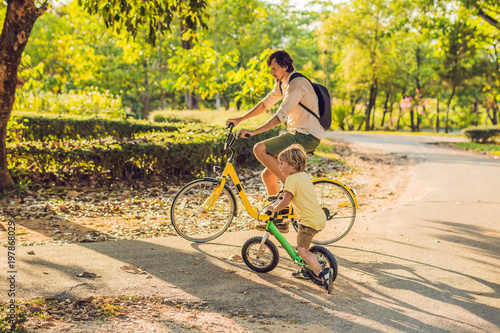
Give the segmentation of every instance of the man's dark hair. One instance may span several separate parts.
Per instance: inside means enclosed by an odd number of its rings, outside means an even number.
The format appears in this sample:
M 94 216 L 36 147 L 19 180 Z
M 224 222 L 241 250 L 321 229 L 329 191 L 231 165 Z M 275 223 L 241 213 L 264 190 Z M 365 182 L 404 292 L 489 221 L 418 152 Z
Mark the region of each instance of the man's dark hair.
M 267 65 L 270 66 L 274 59 L 278 65 L 284 68 L 287 68 L 287 72 L 292 73 L 295 69 L 293 65 L 293 59 L 286 51 L 282 50 L 278 51 L 276 51 L 269 56 L 267 60 Z

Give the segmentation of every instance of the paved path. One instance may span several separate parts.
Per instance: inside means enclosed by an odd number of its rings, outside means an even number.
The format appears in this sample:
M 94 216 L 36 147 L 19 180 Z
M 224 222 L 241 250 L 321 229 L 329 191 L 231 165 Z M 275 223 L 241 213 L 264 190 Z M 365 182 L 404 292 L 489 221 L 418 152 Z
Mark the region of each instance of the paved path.
M 411 179 L 400 203 L 381 212 L 361 212 L 351 233 L 344 239 L 328 248 L 337 256 L 340 269 L 333 296 L 324 295 L 315 285 L 289 277 L 293 267 L 283 251 L 278 269 L 266 274 L 257 274 L 249 270 L 243 263 L 225 260 L 232 254 L 239 254 L 244 241 L 260 232 L 252 231 L 225 234 L 214 242 L 203 244 L 192 244 L 178 237 L 57 246 L 38 246 L 17 249 L 17 267 L 16 298 L 27 299 L 39 296 L 82 297 L 93 295 L 153 295 L 206 304 L 209 309 L 224 314 L 233 311 L 266 313 L 276 321 L 265 329 L 277 332 L 311 330 L 321 332 L 500 332 L 500 221 L 500 161 L 442 148 L 422 142 L 438 140 L 430 137 L 411 138 L 406 136 L 332 133 L 332 137 L 356 143 L 361 148 L 390 153 L 403 153 L 416 162 Z M 145 267 L 150 276 L 126 273 L 119 268 L 126 264 Z M 0 274 L 0 289 L 7 290 L 6 250 L 2 249 L 2 270 Z M 257 331 L 263 324 L 235 320 L 242 330 Z M 79 278 L 75 275 L 84 271 L 94 272 L 101 277 L 95 279 Z M 295 245 L 295 234 L 291 232 L 286 237 Z M 5 291 L 0 296 L 3 301 L 10 299 Z
M 398 206 L 373 217 L 371 231 L 357 235 L 359 246 L 348 246 L 358 256 L 360 263 L 353 266 L 344 264 L 357 273 L 356 280 L 359 286 L 361 300 L 373 304 L 371 312 L 383 311 L 389 317 L 383 322 L 396 330 L 431 332 L 499 332 L 500 326 L 500 161 L 468 153 L 438 147 L 432 143 L 447 140 L 440 137 L 367 134 L 332 133 L 333 138 L 356 143 L 356 147 L 379 150 L 386 153 L 400 153 L 417 162 L 404 199 Z M 369 306 L 365 304 L 362 309 L 369 310 Z

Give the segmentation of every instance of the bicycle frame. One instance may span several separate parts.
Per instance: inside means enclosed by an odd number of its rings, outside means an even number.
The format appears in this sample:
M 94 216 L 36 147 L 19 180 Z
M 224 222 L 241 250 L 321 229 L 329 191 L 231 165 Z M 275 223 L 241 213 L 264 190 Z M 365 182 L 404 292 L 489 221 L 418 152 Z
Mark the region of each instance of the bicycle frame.
M 277 228 L 273 222 L 273 219 L 270 219 L 268 215 L 269 220 L 267 226 L 266 231 L 263 237 L 257 255 L 258 259 L 263 253 L 264 249 L 264 245 L 270 234 L 272 234 L 276 239 L 283 247 L 288 254 L 293 260 L 295 265 L 296 264 L 307 269 L 312 270 L 305 262 L 297 253 L 296 251 L 288 242 Z
M 264 214 L 259 214 L 252 206 L 237 175 L 236 171 L 233 165 L 233 160 L 235 152 L 234 148 L 232 147 L 236 138 L 232 132 L 233 126 L 230 126 L 230 131 L 227 138 L 226 137 L 225 149 L 229 148 L 232 152 L 221 175 L 217 177 L 218 183 L 217 187 L 213 191 L 211 195 L 204 202 L 199 209 L 200 212 L 205 212 L 212 208 L 213 205 L 221 194 L 226 182 L 227 177 L 230 177 L 234 184 L 245 208 L 252 217 L 258 220 L 265 221 L 270 217 Z M 352 190 L 340 182 L 325 178 L 312 179 L 315 181 L 327 180 L 336 183 L 348 191 L 354 200 L 355 206 L 358 209 L 358 205 L 356 197 Z M 279 215 L 275 218 L 284 219 L 288 218 L 291 219 L 298 217 L 293 211 L 291 204 L 288 214 Z
M 269 216 L 264 214 L 259 214 L 252 206 L 237 175 L 236 171 L 233 165 L 232 160 L 233 156 L 231 156 L 226 165 L 223 172 L 218 179 L 219 183 L 210 196 L 208 197 L 200 208 L 200 211 L 204 212 L 210 209 L 216 201 L 220 195 L 225 185 L 227 177 L 230 177 L 234 184 L 237 190 L 243 204 L 245 208 L 252 217 L 259 220 L 265 221 L 269 219 Z M 279 215 L 279 218 L 293 218 L 297 216 L 292 213 L 291 214 Z

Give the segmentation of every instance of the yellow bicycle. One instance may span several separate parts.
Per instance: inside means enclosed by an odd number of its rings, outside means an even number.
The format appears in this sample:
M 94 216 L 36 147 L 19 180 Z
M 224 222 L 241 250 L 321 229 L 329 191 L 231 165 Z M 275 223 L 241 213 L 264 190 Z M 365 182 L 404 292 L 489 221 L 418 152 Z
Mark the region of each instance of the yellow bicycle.
M 232 151 L 221 174 L 219 167 L 214 167 L 214 171 L 219 175 L 215 178 L 205 178 L 192 181 L 179 190 L 172 203 L 170 215 L 173 226 L 179 235 L 188 240 L 199 243 L 214 240 L 225 232 L 231 224 L 233 218 L 237 216 L 237 202 L 236 197 L 231 189 L 226 183 L 228 177 L 232 180 L 242 202 L 248 213 L 254 218 L 261 221 L 268 221 L 269 215 L 261 214 L 253 208 L 246 194 L 233 165 L 233 160 L 235 153 L 233 145 L 236 140 L 236 135 L 233 131 L 233 123 L 227 127 L 227 133 L 224 148 Z M 327 223 L 325 228 L 314 237 L 313 244 L 329 244 L 341 240 L 351 229 L 356 218 L 357 201 L 354 193 L 349 187 L 338 181 L 326 178 L 316 178 L 312 181 L 320 204 L 327 217 Z M 296 231 L 298 217 L 291 204 L 287 213 L 278 215 L 276 219 L 290 219 Z

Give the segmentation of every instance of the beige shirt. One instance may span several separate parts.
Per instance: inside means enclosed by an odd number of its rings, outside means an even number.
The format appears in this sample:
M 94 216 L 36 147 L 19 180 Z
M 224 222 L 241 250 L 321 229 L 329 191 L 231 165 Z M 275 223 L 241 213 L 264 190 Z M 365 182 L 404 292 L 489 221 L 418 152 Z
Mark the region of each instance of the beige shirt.
M 292 203 L 298 214 L 302 225 L 307 226 L 319 231 L 325 228 L 326 220 L 326 216 L 321 207 L 317 199 L 313 185 L 308 175 L 304 172 L 298 172 L 287 177 L 285 181 L 284 190 L 292 194 Z
M 318 99 L 313 87 L 306 78 L 301 77 L 295 78 L 290 82 L 288 82 L 292 74 L 291 72 L 286 81 L 282 83 L 283 96 L 280 90 L 279 82 L 276 82 L 273 91 L 268 94 L 262 101 L 267 110 L 273 107 L 279 100 L 284 99 L 275 115 L 283 123 L 288 117 L 287 128 L 289 132 L 293 133 L 297 132 L 305 134 L 311 134 L 319 139 L 325 138 L 325 131 L 319 122 L 317 118 L 312 115 L 299 104 L 299 101 L 319 116 L 319 112 Z

